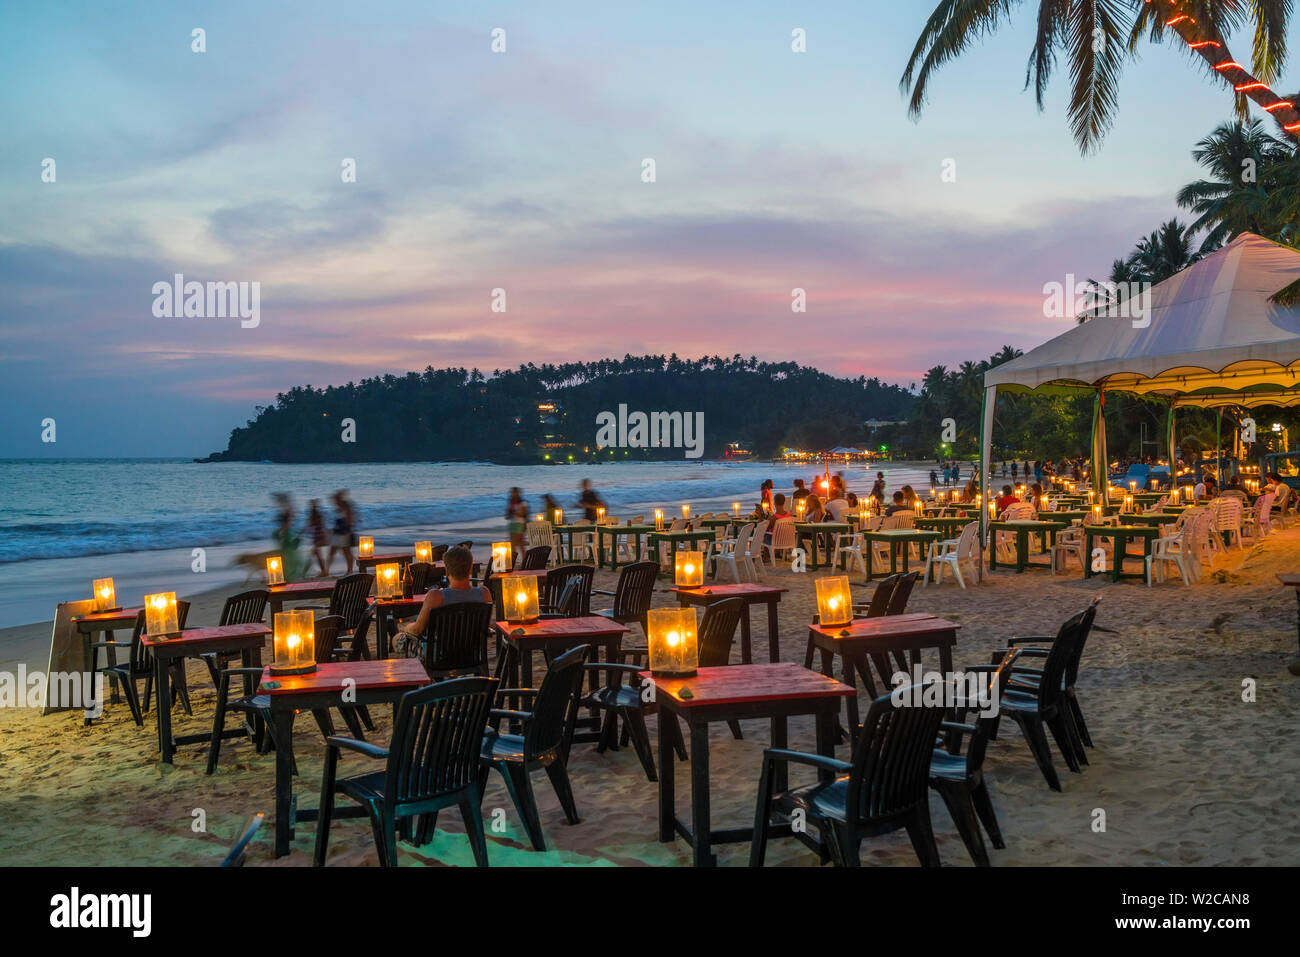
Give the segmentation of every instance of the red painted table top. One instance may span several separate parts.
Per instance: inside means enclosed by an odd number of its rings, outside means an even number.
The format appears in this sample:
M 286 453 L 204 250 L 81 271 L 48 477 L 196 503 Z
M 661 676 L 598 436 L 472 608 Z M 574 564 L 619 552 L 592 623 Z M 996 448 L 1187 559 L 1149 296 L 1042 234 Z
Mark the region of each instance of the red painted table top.
M 705 596 L 718 599 L 733 597 L 768 597 L 772 595 L 787 592 L 788 588 L 752 583 L 732 583 L 686 588 L 677 587 L 670 590 L 683 596 L 690 597 L 696 597 Z
M 960 625 L 925 613 L 912 613 L 900 615 L 859 618 L 846 625 L 830 626 L 810 625 L 810 629 L 831 638 L 865 638 L 885 636 L 897 637 L 958 630 Z M 848 635 L 841 634 L 847 631 Z
M 697 676 L 690 679 L 654 677 L 649 671 L 640 672 L 640 677 L 649 677 L 654 683 L 658 693 L 669 695 L 683 708 L 789 699 L 821 698 L 849 696 L 855 693 L 850 686 L 791 662 L 778 662 L 699 668 Z M 689 687 L 693 697 L 683 699 L 678 693 L 685 687 Z
M 82 616 L 76 620 L 83 623 L 105 623 L 114 622 L 133 623 L 143 607 L 134 607 L 132 608 L 123 608 L 113 611 L 98 612 Z
M 344 690 L 346 680 L 350 679 L 354 684 L 346 686 L 358 689 L 390 688 L 418 688 L 430 684 L 430 678 L 418 660 L 413 658 L 368 660 L 352 662 L 328 662 L 318 664 L 315 672 L 309 674 L 273 676 L 267 668 L 263 673 L 258 691 L 274 696 L 308 693 L 326 693 Z M 267 687 L 268 682 L 275 682 L 278 687 Z
M 416 594 L 409 598 L 401 596 L 390 598 L 379 599 L 372 596 L 366 598 L 367 604 L 374 604 L 378 603 L 387 608 L 404 604 L 422 604 L 428 592 Z
M 174 647 L 179 646 L 188 647 L 218 641 L 240 638 L 266 637 L 272 634 L 272 630 L 264 624 L 258 623 L 244 624 L 199 628 L 182 631 L 177 636 L 164 639 L 142 636 L 142 644 L 146 647 Z
M 1290 587 L 1300 587 L 1300 573 L 1290 573 L 1284 574 L 1280 573 L 1276 575 L 1282 585 Z
M 303 581 L 269 586 L 267 590 L 273 596 L 284 596 L 307 592 L 325 591 L 324 592 L 332 591 L 335 585 L 335 579 L 323 579 L 312 581 Z
M 524 576 L 543 577 L 548 574 L 548 569 L 517 569 L 501 573 L 497 576 L 503 578 L 515 576 Z
M 506 621 L 496 621 L 496 628 L 508 637 L 515 637 L 514 632 L 521 629 L 526 637 L 536 638 L 585 636 L 598 637 L 624 634 L 630 630 L 625 626 L 604 616 L 587 616 L 573 618 L 545 619 L 526 624 L 517 624 Z

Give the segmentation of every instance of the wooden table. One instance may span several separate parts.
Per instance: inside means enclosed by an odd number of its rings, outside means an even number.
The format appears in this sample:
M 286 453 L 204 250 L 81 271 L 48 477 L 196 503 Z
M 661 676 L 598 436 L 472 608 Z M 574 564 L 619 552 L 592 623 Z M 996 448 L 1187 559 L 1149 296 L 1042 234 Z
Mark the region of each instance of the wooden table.
M 856 689 L 855 672 L 872 700 L 893 689 L 890 656 L 905 656 L 909 672 L 918 665 L 922 650 L 938 649 L 941 670 L 945 677 L 953 673 L 952 651 L 960 625 L 925 613 L 898 615 L 856 619 L 848 625 L 832 626 L 810 625 L 805 667 L 812 668 L 815 651 L 820 653 L 823 675 L 832 676 L 834 655 L 841 655 L 843 683 Z M 852 740 L 856 741 L 859 724 L 857 694 L 846 699 Z M 879 688 L 871 676 L 869 661 L 875 665 L 883 686 Z
M 889 530 L 862 531 L 862 535 L 868 546 L 865 550 L 866 568 L 866 581 L 870 582 L 874 578 L 873 565 L 873 549 L 869 547 L 871 542 L 876 541 L 888 543 L 890 550 L 890 574 L 897 573 L 897 561 L 900 544 L 902 548 L 903 572 L 909 571 L 909 557 L 907 544 L 914 541 L 923 544 L 942 539 L 941 532 L 921 529 L 887 529 Z
M 630 536 L 634 542 L 632 550 L 634 563 L 640 558 L 642 537 L 654 531 L 654 526 L 642 524 L 634 525 L 603 525 L 597 527 L 597 568 L 604 564 L 604 542 L 606 535 L 611 538 L 608 566 L 612 572 L 619 567 L 617 542 L 620 535 Z
M 173 737 L 171 725 L 171 709 L 170 664 L 178 658 L 195 657 L 207 653 L 240 652 L 243 667 L 255 667 L 261 663 L 261 650 L 266 638 L 272 634 L 271 629 L 261 622 L 184 630 L 169 638 L 142 636 L 142 644 L 153 655 L 157 698 L 155 709 L 160 752 L 162 763 L 172 764 L 176 745 L 206 742 L 211 739 L 211 732 Z M 243 733 L 242 729 L 231 729 L 225 736 L 232 737 Z M 246 693 L 252 694 L 251 682 L 246 682 Z
M 129 607 L 94 613 L 75 619 L 77 632 L 82 636 L 83 650 L 84 672 L 91 675 L 92 688 L 94 687 L 95 655 L 92 645 L 96 634 L 103 634 L 105 641 L 112 641 L 115 628 L 133 628 L 142 607 Z M 116 665 L 115 649 L 107 648 L 106 665 Z M 112 684 L 110 701 L 115 704 L 120 700 L 116 682 Z M 93 724 L 91 717 L 83 717 L 83 727 Z
M 276 744 L 275 824 L 275 858 L 288 855 L 296 821 L 316 821 L 318 809 L 297 810 L 293 792 L 292 727 L 296 712 L 322 710 L 345 705 L 368 705 L 391 702 L 395 716 L 401 696 L 407 692 L 428 685 L 431 681 L 418 659 L 387 659 L 318 664 L 315 673 L 289 676 L 273 676 L 265 669 L 257 692 L 268 696 Z M 359 806 L 335 808 L 333 817 L 364 816 L 365 808 Z
M 996 521 L 989 523 L 990 532 L 1004 531 L 1014 533 L 1016 537 L 1016 571 L 1021 574 L 1028 566 L 1050 567 L 1050 563 L 1034 563 L 1029 561 L 1028 553 L 1030 533 L 1040 534 L 1045 551 L 1049 550 L 1055 539 L 1056 533 L 1070 526 L 1068 522 L 1055 521 L 1039 520 L 1016 520 Z M 996 547 L 989 547 L 989 566 L 992 571 L 997 568 Z
M 335 584 L 335 579 L 323 579 L 319 580 L 294 582 L 268 587 L 270 615 L 281 613 L 285 602 L 307 601 L 331 598 Z
M 389 554 L 376 554 L 366 557 L 358 557 L 357 562 L 358 571 L 365 571 L 383 564 L 397 564 L 401 568 L 414 562 L 414 556 L 410 553 L 391 553 Z
M 805 534 L 811 539 L 812 544 L 809 568 L 814 569 L 821 567 L 818 556 L 818 543 L 819 537 L 849 533 L 853 528 L 846 522 L 795 522 L 796 545 L 801 544 Z M 826 548 L 826 566 L 830 566 L 833 560 L 834 548 L 833 539 L 827 537 Z
M 967 517 L 953 516 L 919 516 L 915 519 L 915 523 L 918 528 L 938 531 L 946 538 L 955 538 L 966 525 L 975 520 Z
M 385 659 L 389 657 L 389 636 L 387 626 L 389 617 L 400 618 L 418 615 L 427 593 L 423 592 L 408 598 L 402 596 L 381 599 L 375 598 L 367 599 L 368 605 L 373 610 L 376 629 L 376 659 Z
M 1128 524 L 1144 525 L 1157 528 L 1174 525 L 1178 521 L 1178 516 L 1162 513 L 1151 514 L 1139 513 L 1124 516 L 1124 521 Z
M 494 626 L 504 641 L 506 653 L 498 658 L 496 676 L 502 679 L 503 686 L 533 688 L 532 653 L 539 650 L 549 660 L 577 646 L 589 644 L 605 649 L 605 661 L 619 663 L 622 637 L 631 629 L 609 618 L 593 615 L 573 618 L 541 619 L 530 623 L 495 622 Z
M 716 534 L 711 530 L 706 529 L 674 531 L 651 531 L 647 537 L 651 548 L 652 560 L 657 564 L 661 563 L 660 542 L 669 544 L 670 553 L 676 550 L 678 544 L 685 543 L 689 546 L 695 542 L 711 543 L 716 541 Z M 716 574 L 716 564 L 710 571 L 711 578 Z M 709 547 L 704 548 L 706 562 L 707 562 Z
M 744 664 L 752 664 L 750 606 L 754 604 L 763 604 L 767 605 L 769 658 L 772 663 L 780 660 L 778 611 L 777 606 L 786 588 L 749 583 L 705 585 L 697 588 L 673 588 L 681 606 L 694 605 L 706 606 L 714 602 L 730 598 L 742 598 L 745 605 L 741 621 L 741 638 L 742 660 Z
M 1297 638 L 1300 643 L 1300 574 L 1292 573 L 1278 573 L 1277 577 L 1281 584 L 1294 590 L 1297 598 Z M 1300 656 L 1288 663 L 1288 670 L 1294 675 L 1300 675 Z
M 712 844 L 752 841 L 753 826 L 720 830 L 711 828 L 708 725 L 715 722 L 769 717 L 772 747 L 787 748 L 787 718 L 810 714 L 816 717 L 816 750 L 819 755 L 833 757 L 835 724 L 841 699 L 853 695 L 853 688 L 790 662 L 724 666 L 699 669 L 697 676 L 689 679 L 657 678 L 647 671 L 640 674 L 655 685 L 655 700 L 660 712 L 658 723 L 659 782 L 658 835 L 660 842 L 671 842 L 678 833 L 693 847 L 695 866 L 713 866 L 717 863 Z M 689 727 L 692 811 L 690 828 L 677 818 L 675 810 L 675 763 L 670 720 L 683 719 Z M 774 790 L 784 790 L 788 784 L 786 767 L 778 763 L 773 776 Z M 680 697 L 684 688 L 690 688 L 691 698 Z M 791 833 L 787 827 L 775 833 Z
M 735 524 L 739 525 L 740 521 L 738 517 L 714 517 L 696 520 L 696 523 L 705 528 L 714 529 L 718 527 L 726 527 Z
M 1085 551 L 1083 567 L 1083 578 L 1089 578 L 1093 574 L 1091 558 L 1095 538 L 1110 538 L 1114 540 L 1113 554 L 1112 581 L 1118 582 L 1122 577 L 1145 578 L 1145 558 L 1150 555 L 1153 540 L 1161 535 L 1158 528 L 1139 525 L 1122 525 L 1116 526 L 1094 525 L 1085 525 Z M 1141 538 L 1143 545 L 1142 555 L 1143 569 L 1141 573 L 1123 573 L 1122 564 L 1127 552 L 1128 541 Z

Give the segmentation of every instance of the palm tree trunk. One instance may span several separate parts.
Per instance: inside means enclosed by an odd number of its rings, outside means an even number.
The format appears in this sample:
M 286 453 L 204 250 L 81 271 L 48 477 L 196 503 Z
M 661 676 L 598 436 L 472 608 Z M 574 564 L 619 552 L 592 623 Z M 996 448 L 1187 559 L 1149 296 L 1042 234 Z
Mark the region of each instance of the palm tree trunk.
M 1300 141 L 1300 113 L 1295 104 L 1278 96 L 1268 85 L 1263 83 L 1233 59 L 1221 36 L 1207 36 L 1192 17 L 1180 13 L 1177 6 L 1170 11 L 1165 24 L 1177 33 L 1192 50 L 1208 63 L 1212 70 L 1234 87 L 1234 91 L 1249 98 L 1271 115 L 1274 120 L 1281 128 L 1286 139 L 1292 142 Z

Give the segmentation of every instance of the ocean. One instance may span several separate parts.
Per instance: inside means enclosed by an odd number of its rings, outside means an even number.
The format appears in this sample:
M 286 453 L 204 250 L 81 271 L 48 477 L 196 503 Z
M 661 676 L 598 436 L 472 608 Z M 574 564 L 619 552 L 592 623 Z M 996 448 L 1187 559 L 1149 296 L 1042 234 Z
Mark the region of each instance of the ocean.
M 170 459 L 109 459 L 101 460 L 0 460 L 0 628 L 52 618 L 56 602 L 89 596 L 91 579 L 113 576 L 120 600 L 130 605 L 152 590 L 175 590 L 180 597 L 245 579 L 247 570 L 232 563 L 238 553 L 268 549 L 276 518 L 272 494 L 289 493 L 302 525 L 309 499 L 319 499 L 328 528 L 333 519 L 330 495 L 345 488 L 358 511 L 358 533 L 374 535 L 378 551 L 389 545 L 405 550 L 417 539 L 491 541 L 505 536 L 504 508 L 510 488 L 518 485 L 535 513 L 548 492 L 566 509 L 574 505 L 582 478 L 589 478 L 613 515 L 625 518 L 660 507 L 675 513 L 684 502 L 696 512 L 728 510 L 734 500 L 748 507 L 758 501 L 760 482 L 771 477 L 779 491 L 791 489 L 794 478 L 812 479 L 819 466 L 695 461 L 544 466 L 504 466 L 487 463 L 297 464 L 212 463 Z M 884 471 L 890 491 L 905 483 L 928 489 L 928 468 L 888 464 L 844 467 L 848 488 L 861 494 L 869 491 L 876 470 Z M 194 571 L 194 549 L 204 550 L 205 570 Z

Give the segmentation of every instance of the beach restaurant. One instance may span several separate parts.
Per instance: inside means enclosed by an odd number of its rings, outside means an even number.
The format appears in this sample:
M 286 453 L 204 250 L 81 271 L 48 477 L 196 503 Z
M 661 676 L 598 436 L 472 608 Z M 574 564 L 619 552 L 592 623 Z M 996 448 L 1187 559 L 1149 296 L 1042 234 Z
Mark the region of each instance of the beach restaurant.
M 1172 463 L 1176 463 L 1177 408 L 1219 409 L 1221 423 L 1223 409 L 1300 404 L 1300 310 L 1288 292 L 1300 279 L 1300 252 L 1245 232 L 1229 244 L 1152 288 L 1149 312 L 1140 320 L 1093 317 L 1021 356 L 987 371 L 981 429 L 981 469 L 987 481 L 985 495 L 993 495 L 990 473 L 994 410 L 999 392 L 1038 395 L 1093 395 L 1094 407 L 1091 447 L 1093 489 L 1103 497 L 1107 488 L 1105 394 L 1124 393 L 1167 402 L 1165 449 Z

